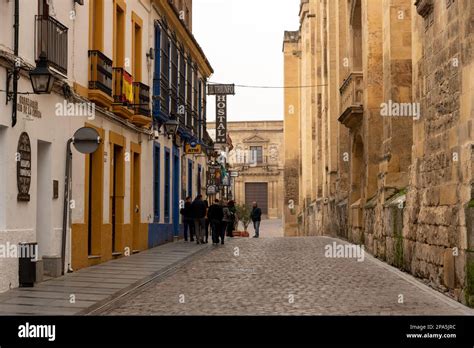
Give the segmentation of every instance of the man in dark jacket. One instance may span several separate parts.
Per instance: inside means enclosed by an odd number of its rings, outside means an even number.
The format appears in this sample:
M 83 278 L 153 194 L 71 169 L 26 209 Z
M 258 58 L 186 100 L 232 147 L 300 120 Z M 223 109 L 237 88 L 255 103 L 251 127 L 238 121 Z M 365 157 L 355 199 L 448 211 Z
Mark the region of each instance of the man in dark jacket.
M 212 237 L 213 245 L 217 245 L 219 242 L 219 237 L 221 233 L 221 227 L 223 216 L 223 208 L 220 204 L 218 199 L 216 199 L 214 204 L 211 205 L 208 210 L 208 219 L 210 223 L 212 233 Z
M 202 195 L 200 193 L 192 203 L 191 206 L 192 215 L 194 220 L 194 223 L 196 239 L 197 244 L 204 244 L 205 216 L 206 218 L 206 205 L 202 199 Z
M 184 240 L 188 242 L 188 228 L 189 230 L 190 242 L 194 241 L 194 222 L 191 209 L 191 197 L 186 197 L 185 203 L 183 208 L 179 211 L 183 217 L 184 233 Z
M 261 219 L 261 217 L 262 213 L 260 208 L 258 207 L 257 202 L 253 202 L 253 208 L 251 214 L 251 219 L 253 223 L 255 231 L 255 236 L 254 234 L 253 238 L 259 238 L 259 230 Z

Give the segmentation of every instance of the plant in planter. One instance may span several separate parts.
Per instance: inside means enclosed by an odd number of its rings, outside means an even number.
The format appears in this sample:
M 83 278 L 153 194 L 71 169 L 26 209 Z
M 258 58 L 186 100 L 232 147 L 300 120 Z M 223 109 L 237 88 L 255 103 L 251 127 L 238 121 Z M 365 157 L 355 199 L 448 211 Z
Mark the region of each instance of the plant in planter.
M 236 205 L 236 213 L 238 221 L 241 222 L 244 228 L 243 234 L 248 237 L 248 233 L 247 230 L 249 225 L 251 221 L 251 216 L 250 218 L 251 211 L 249 207 L 247 205 L 243 204 L 244 205 Z

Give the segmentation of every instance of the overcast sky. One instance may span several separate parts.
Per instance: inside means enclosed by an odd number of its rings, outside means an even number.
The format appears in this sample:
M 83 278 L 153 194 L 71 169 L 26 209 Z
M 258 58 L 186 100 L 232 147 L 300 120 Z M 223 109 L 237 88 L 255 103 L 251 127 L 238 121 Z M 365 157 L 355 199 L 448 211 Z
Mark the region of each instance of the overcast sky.
M 193 0 L 193 33 L 204 51 L 214 69 L 214 73 L 209 81 L 223 83 L 232 83 L 246 85 L 283 86 L 283 56 L 282 52 L 283 34 L 285 30 L 298 30 L 298 22 L 299 0 Z M 253 89 L 236 87 L 236 96 L 228 96 L 228 121 L 253 120 L 270 120 L 283 119 L 283 89 Z M 208 96 L 208 107 L 207 111 L 208 121 L 215 121 L 215 96 Z

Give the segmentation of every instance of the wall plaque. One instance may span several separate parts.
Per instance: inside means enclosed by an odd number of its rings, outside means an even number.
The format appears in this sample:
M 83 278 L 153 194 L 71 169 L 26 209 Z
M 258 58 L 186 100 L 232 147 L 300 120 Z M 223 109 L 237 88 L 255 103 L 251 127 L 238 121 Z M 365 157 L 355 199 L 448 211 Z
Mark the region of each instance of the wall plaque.
M 23 132 L 19 138 L 17 150 L 17 184 L 18 190 L 17 201 L 30 201 L 30 197 L 29 192 L 31 181 L 31 145 L 29 137 L 27 133 Z

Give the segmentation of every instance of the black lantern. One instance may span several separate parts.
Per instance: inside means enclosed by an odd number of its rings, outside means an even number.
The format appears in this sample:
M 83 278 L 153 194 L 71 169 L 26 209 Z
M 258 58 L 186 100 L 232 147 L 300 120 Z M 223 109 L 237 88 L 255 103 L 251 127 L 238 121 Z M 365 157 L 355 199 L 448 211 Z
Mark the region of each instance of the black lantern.
M 50 94 L 53 87 L 55 78 L 49 68 L 47 59 L 46 55 L 43 51 L 40 55 L 36 68 L 30 72 L 30 78 L 33 90 L 35 94 Z
M 168 136 L 172 136 L 176 135 L 179 126 L 179 122 L 175 119 L 170 119 L 164 123 L 164 128 L 165 132 Z

